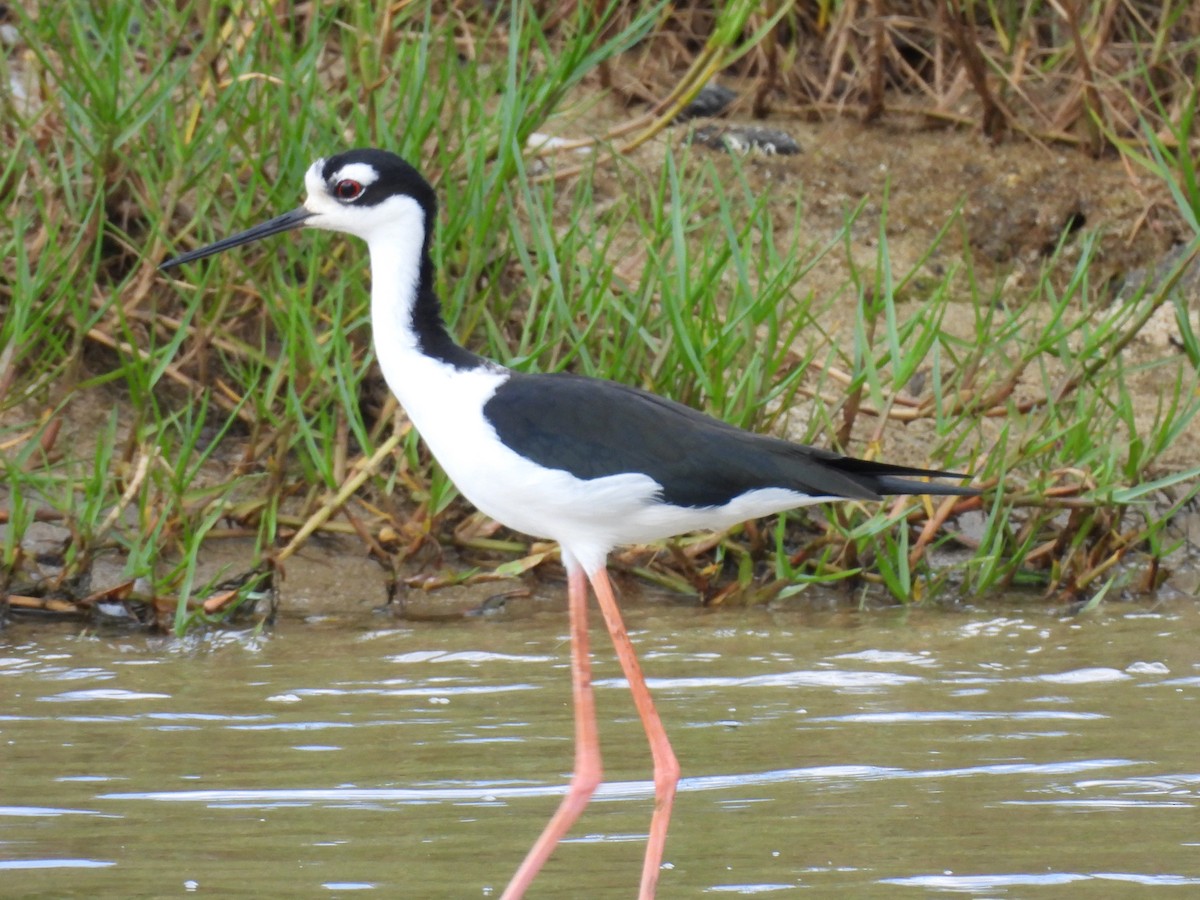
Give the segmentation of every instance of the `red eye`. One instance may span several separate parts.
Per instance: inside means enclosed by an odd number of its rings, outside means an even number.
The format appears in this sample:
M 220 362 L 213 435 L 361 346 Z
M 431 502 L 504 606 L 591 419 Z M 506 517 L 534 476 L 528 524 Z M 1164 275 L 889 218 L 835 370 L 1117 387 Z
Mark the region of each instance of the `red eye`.
M 334 188 L 334 193 L 337 198 L 344 201 L 351 201 L 356 199 L 363 193 L 363 186 L 358 182 L 351 179 L 344 179 L 337 182 Z

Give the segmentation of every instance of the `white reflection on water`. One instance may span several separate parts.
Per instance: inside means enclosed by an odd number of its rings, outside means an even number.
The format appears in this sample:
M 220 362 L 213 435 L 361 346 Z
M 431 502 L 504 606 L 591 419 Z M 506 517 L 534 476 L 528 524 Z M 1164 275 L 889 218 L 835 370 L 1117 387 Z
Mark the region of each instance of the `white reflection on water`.
M 1040 887 L 1060 885 L 1092 880 L 1125 882 L 1151 886 L 1183 886 L 1200 884 L 1200 878 L 1168 874 L 1112 873 L 1056 873 L 1033 873 L 970 875 L 927 875 L 904 878 L 880 879 L 881 884 L 923 888 L 934 891 L 952 893 L 975 893 L 1001 890 L 1005 888 L 1021 886 Z
M 355 788 L 255 790 L 205 790 L 122 792 L 97 795 L 97 799 L 196 802 L 216 806 L 227 805 L 268 807 L 301 802 L 320 804 L 372 803 L 495 802 L 511 799 L 565 794 L 566 784 L 538 785 L 501 780 L 497 781 L 456 782 L 414 789 L 371 789 Z M 679 784 L 679 792 L 702 792 L 805 781 L 843 784 L 855 781 L 877 781 L 891 779 L 935 779 L 1006 775 L 1065 775 L 1138 765 L 1136 761 L 1123 759 L 1100 759 L 1042 764 L 1011 763 L 918 771 L 876 766 L 826 766 L 683 778 Z M 628 781 L 603 783 L 596 792 L 596 800 L 627 800 L 654 796 L 653 781 Z M 1106 783 L 1121 784 L 1116 779 Z

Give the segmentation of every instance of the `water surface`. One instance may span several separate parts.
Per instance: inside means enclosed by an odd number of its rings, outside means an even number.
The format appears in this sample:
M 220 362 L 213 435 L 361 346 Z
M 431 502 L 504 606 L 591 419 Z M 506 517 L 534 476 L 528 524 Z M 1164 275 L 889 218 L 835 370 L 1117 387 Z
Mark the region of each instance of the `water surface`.
M 1038 608 L 817 614 L 722 611 L 634 604 L 627 617 L 685 775 L 668 842 L 660 898 L 724 895 L 1045 897 L 1194 896 L 1200 889 L 1200 657 L 1195 650 L 1200 614 L 1191 602 L 1154 608 L 1111 605 L 1084 619 L 1057 618 Z M 0 887 L 3 897 L 324 896 L 497 897 L 563 791 L 572 756 L 566 620 L 560 603 L 525 618 L 480 618 L 444 623 L 399 624 L 370 616 L 327 623 L 286 620 L 267 636 L 225 633 L 187 641 L 131 636 L 82 636 L 67 627 L 17 623 L 0 636 Z M 598 619 L 593 633 L 607 783 L 529 897 L 633 897 L 653 796 L 645 741 Z

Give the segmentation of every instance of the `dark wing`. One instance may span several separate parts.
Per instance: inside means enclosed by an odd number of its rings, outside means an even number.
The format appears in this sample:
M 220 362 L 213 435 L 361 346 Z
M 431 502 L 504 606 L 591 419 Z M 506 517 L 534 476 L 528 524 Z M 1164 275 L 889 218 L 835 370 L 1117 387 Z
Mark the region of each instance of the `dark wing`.
M 903 476 L 966 478 L 962 475 L 865 461 L 743 430 L 668 399 L 623 384 L 567 374 L 528 374 L 514 372 L 485 405 L 483 413 L 507 447 L 543 466 L 566 471 L 583 480 L 625 473 L 645 473 L 661 486 L 663 501 L 685 507 L 721 506 L 740 494 L 759 488 L 781 487 L 812 496 L 831 496 L 852 499 L 878 499 L 882 494 L 907 493 L 973 495 L 974 489 L 906 480 Z

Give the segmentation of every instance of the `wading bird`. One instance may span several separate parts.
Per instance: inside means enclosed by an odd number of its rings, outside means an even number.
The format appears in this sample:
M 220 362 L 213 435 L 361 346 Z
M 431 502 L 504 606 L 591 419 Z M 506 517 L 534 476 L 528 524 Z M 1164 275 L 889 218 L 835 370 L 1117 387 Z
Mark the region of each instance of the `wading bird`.
M 436 216 L 436 193 L 418 171 L 394 154 L 376 149 L 356 149 L 313 162 L 305 177 L 307 196 L 301 207 L 248 230 L 162 263 L 166 269 L 294 228 L 308 227 L 352 234 L 368 243 L 371 273 L 371 319 L 376 357 L 388 384 L 447 475 L 473 505 L 511 529 L 558 541 L 567 574 L 575 725 L 574 773 L 564 799 L 510 882 L 502 898 L 520 898 L 589 801 L 602 776 L 591 679 L 587 623 L 587 585 L 590 581 L 649 742 L 653 761 L 655 799 L 640 885 L 641 900 L 655 893 L 680 770 L 622 621 L 606 570 L 607 554 L 618 545 L 646 542 L 701 529 L 723 529 L 746 520 L 810 504 L 843 499 L 877 500 L 884 494 L 974 495 L 975 489 L 911 480 L 920 477 L 965 478 L 958 474 L 866 461 L 745 431 L 660 396 L 622 384 L 570 374 L 531 374 L 515 371 L 466 350 L 454 341 L 444 324 L 430 251 Z

